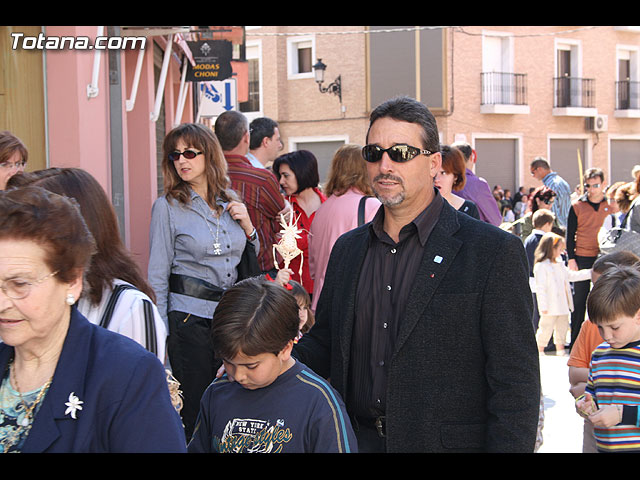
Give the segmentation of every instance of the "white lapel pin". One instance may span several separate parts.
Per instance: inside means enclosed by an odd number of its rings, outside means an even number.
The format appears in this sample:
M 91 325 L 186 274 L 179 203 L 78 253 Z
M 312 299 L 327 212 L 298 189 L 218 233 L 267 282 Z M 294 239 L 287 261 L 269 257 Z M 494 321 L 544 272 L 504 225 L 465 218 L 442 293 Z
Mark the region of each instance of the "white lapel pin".
M 78 397 L 74 395 L 73 391 L 69 396 L 69 401 L 64 404 L 68 407 L 65 411 L 65 415 L 70 414 L 73 419 L 76 419 L 76 410 L 82 410 L 83 407 L 81 405 L 85 402 L 80 401 Z
M 436 263 L 440 264 L 442 262 L 443 258 L 441 256 L 437 255 L 436 255 L 433 260 Z

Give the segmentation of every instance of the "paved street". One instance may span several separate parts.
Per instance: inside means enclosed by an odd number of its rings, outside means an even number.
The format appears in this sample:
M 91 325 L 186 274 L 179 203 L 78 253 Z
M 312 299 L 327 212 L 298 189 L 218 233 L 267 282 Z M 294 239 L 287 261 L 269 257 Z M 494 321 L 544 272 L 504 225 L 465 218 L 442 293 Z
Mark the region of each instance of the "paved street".
M 582 453 L 582 440 L 583 420 L 575 411 L 573 398 L 569 392 L 568 371 L 567 363 L 568 357 L 557 357 L 553 355 L 542 355 L 540 359 L 542 390 L 544 396 L 545 414 L 543 433 L 543 443 L 538 453 Z

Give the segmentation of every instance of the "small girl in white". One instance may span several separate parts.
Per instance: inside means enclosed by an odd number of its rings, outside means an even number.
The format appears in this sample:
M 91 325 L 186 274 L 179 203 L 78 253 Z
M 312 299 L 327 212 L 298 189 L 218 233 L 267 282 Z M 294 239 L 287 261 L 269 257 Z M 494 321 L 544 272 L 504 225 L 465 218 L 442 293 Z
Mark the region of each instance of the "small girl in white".
M 575 271 L 569 269 L 564 263 L 560 256 L 565 248 L 564 238 L 550 231 L 542 237 L 534 255 L 534 266 L 533 271 L 535 280 L 537 301 L 540 314 L 540 320 L 536 338 L 538 348 L 541 354 L 553 334 L 556 347 L 556 355 L 565 355 L 564 346 L 569 326 L 570 315 L 574 308 L 570 283 L 591 279 L 591 269 L 586 269 Z

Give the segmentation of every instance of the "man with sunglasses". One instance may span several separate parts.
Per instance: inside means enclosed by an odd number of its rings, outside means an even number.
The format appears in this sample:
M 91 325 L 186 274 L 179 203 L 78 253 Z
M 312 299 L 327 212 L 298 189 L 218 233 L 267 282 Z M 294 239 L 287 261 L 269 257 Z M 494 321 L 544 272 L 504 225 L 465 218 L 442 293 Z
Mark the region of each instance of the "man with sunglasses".
M 605 195 L 604 174 L 600 168 L 590 168 L 583 174 L 583 185 L 585 193 L 573 202 L 569 211 L 567 221 L 566 247 L 568 259 L 568 267 L 573 270 L 587 269 L 592 267 L 599 254 L 599 244 L 597 236 L 606 216 L 613 212 Z M 585 318 L 586 310 L 586 302 L 591 286 L 591 281 L 573 282 L 573 296 L 574 310 L 571 315 L 571 338 L 570 347 L 575 342 Z
M 532 295 L 512 295 L 512 291 L 528 292 L 528 264 L 522 243 L 517 237 L 453 209 L 439 193 L 432 181 L 442 162 L 436 120 L 425 105 L 409 97 L 397 97 L 382 104 L 371 113 L 367 143 L 362 152 L 376 197 L 384 204 L 372 221 L 341 236 L 333 248 L 316 312 L 316 324 L 295 346 L 295 356 L 314 370 L 329 379 L 344 399 L 357 435 L 359 452 L 534 452 L 540 397 L 538 355 L 531 321 Z

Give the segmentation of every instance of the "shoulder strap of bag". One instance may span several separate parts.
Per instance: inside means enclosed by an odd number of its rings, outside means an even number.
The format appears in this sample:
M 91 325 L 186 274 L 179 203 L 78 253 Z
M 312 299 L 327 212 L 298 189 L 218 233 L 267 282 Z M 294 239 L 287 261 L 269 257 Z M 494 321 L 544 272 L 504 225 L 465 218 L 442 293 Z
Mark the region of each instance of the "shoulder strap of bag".
M 360 199 L 358 209 L 358 226 L 360 226 L 364 224 L 365 216 L 365 212 L 366 200 L 371 197 L 369 196 L 364 196 Z
M 157 354 L 157 338 L 152 305 L 150 301 L 145 299 L 143 302 L 143 306 L 145 321 L 145 325 L 146 349 L 152 353 Z M 114 310 L 120 296 L 125 290 L 130 289 L 139 290 L 135 287 L 127 284 L 118 284 L 112 291 L 100 321 L 99 325 L 104 328 L 108 328 L 112 318 Z

